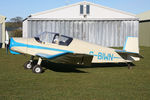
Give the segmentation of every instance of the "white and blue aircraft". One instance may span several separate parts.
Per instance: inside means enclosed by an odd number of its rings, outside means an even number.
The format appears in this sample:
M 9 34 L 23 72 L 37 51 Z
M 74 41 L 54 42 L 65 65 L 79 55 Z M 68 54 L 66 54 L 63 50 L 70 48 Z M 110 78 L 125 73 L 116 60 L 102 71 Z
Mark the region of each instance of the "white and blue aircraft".
M 143 56 L 139 55 L 139 51 L 138 38 L 136 37 L 127 37 L 123 50 L 118 50 L 101 46 L 76 39 L 63 35 L 61 35 L 57 33 L 47 32 L 43 32 L 43 33 L 33 38 L 11 38 L 5 42 L 7 45 L 7 46 L 12 54 L 26 54 L 31 55 L 31 59 L 24 64 L 24 67 L 27 69 L 33 69 L 31 70 L 35 73 L 41 73 L 42 71 L 41 63 L 44 58 L 49 59 L 47 60 L 62 58 L 69 62 L 67 63 L 78 64 L 82 64 L 84 65 L 92 63 L 127 63 L 127 64 L 134 61 L 139 61 L 141 57 Z M 32 65 L 35 56 L 36 56 L 39 58 L 37 64 L 38 65 L 33 66 L 33 63 Z M 76 58 L 76 57 L 80 58 L 78 61 Z

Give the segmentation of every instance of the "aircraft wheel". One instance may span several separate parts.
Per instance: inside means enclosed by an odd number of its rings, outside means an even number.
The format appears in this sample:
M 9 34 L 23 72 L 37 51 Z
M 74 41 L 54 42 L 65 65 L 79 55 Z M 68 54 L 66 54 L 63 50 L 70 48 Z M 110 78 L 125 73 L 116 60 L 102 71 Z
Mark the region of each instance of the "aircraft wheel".
M 41 71 L 43 71 L 41 66 L 39 65 L 35 65 L 32 70 L 33 73 L 38 73 L 36 74 L 41 73 L 43 72 Z
M 26 61 L 28 62 L 25 62 L 24 67 L 26 69 L 32 69 L 33 66 L 31 62 L 30 61 Z

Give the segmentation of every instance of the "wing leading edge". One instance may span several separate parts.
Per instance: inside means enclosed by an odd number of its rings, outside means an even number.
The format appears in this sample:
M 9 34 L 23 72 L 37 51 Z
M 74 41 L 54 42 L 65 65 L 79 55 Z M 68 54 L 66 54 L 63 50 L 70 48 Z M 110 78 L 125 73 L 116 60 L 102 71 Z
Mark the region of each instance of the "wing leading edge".
M 36 56 L 38 56 L 44 58 L 51 59 L 64 55 L 69 53 L 67 52 L 63 53 L 61 53 L 54 55 L 52 55 L 41 53 L 36 54 Z

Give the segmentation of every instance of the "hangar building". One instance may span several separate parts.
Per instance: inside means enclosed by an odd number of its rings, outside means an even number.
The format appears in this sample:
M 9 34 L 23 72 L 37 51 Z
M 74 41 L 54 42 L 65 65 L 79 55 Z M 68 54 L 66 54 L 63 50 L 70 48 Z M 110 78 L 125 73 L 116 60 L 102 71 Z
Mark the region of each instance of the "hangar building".
M 5 46 L 4 41 L 5 43 L 5 21 L 6 17 L 0 15 L 0 48 L 4 48 Z
M 139 22 L 137 17 L 133 14 L 114 9 L 106 7 L 100 5 L 85 1 L 84 1 L 82 2 L 81 2 L 54 9 L 32 14 L 24 20 L 23 25 L 23 37 L 33 37 L 40 33 L 45 31 L 52 32 L 56 32 L 65 35 L 70 36 L 75 38 L 93 43 L 104 46 L 113 47 L 118 47 L 123 46 L 124 43 L 127 36 L 138 36 L 138 28 Z
M 139 30 L 139 37 L 140 45 L 142 46 L 146 46 L 150 47 L 150 11 L 148 11 L 137 15 L 137 17 L 141 18 L 140 19 Z

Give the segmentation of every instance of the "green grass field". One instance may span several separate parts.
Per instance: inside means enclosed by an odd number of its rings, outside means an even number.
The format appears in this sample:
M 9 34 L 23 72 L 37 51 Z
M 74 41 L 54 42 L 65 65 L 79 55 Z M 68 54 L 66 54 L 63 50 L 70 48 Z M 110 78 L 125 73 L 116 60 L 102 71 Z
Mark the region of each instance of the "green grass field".
M 128 70 L 127 66 L 118 66 L 108 67 L 110 66 L 105 67 L 101 66 L 81 67 L 68 65 L 58 64 L 53 64 L 46 65 L 50 67 L 42 74 L 35 74 L 30 70 L 24 70 L 23 66 L 24 62 L 28 60 L 30 56 L 16 55 L 6 55 L 5 49 L 0 49 L 0 100 L 149 100 L 150 98 L 150 48 L 146 47 L 141 47 L 140 52 L 144 57 L 141 61 L 135 62 L 132 70 Z

